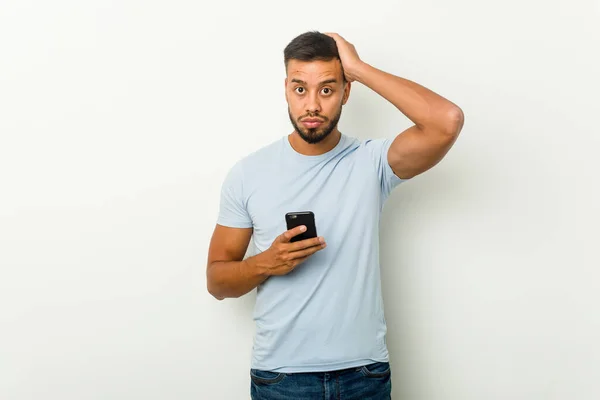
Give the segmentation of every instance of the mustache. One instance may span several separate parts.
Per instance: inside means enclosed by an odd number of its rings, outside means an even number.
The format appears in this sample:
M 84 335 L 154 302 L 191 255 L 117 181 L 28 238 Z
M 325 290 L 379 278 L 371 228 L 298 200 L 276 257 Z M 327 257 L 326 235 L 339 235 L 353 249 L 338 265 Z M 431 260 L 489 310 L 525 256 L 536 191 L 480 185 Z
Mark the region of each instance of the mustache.
M 298 117 L 298 121 L 301 121 L 302 119 L 309 118 L 317 118 L 322 120 L 325 122 L 329 121 L 328 120 L 328 118 L 324 116 L 318 114 L 314 114 L 308 113 L 310 114 L 301 115 L 303 116 Z

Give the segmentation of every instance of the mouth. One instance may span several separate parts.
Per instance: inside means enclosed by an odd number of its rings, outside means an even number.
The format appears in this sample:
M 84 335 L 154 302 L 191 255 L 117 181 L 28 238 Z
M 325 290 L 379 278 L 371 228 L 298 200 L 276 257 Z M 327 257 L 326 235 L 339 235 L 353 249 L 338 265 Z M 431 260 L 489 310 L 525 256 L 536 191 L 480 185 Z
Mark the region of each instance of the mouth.
M 320 126 L 325 122 L 319 119 L 309 118 L 308 118 L 301 121 L 304 126 L 308 128 L 316 128 Z

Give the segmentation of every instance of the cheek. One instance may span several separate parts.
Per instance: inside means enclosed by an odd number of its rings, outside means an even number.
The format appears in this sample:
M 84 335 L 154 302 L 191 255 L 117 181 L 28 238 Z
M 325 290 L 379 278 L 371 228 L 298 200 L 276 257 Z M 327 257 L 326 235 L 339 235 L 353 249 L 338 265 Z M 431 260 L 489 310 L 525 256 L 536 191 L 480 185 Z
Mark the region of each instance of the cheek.
M 336 96 L 332 98 L 327 102 L 327 106 L 326 110 L 329 115 L 331 115 L 336 114 L 339 109 L 343 104 L 343 100 L 342 96 Z
M 298 115 L 301 111 L 302 113 L 302 105 L 299 101 L 295 100 L 294 100 L 290 97 L 289 96 L 287 103 L 288 103 L 288 107 L 292 115 Z

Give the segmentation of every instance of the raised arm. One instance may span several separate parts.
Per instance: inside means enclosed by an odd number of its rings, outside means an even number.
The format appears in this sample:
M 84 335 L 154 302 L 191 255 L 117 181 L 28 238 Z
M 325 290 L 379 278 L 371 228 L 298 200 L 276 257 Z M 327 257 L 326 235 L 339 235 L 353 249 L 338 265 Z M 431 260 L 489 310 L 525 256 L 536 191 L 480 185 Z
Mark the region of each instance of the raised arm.
M 411 178 L 430 169 L 440 161 L 448 152 L 456 140 L 464 124 L 464 114 L 458 106 L 432 91 L 416 83 L 380 70 L 362 61 L 359 57 L 354 46 L 336 33 L 328 33 L 336 42 L 347 82 L 357 81 L 368 87 L 386 99 L 415 124 L 409 128 L 397 135 L 388 151 L 388 161 L 392 169 L 397 176 L 404 179 Z
M 464 115 L 459 107 L 430 90 L 414 82 L 379 70 L 367 64 L 363 64 L 357 71 L 357 79 L 392 103 L 412 121 L 415 125 L 398 134 L 390 146 L 388 153 L 388 161 L 392 169 L 397 176 L 404 179 L 409 179 L 428 170 L 441 161 L 455 142 L 464 124 Z

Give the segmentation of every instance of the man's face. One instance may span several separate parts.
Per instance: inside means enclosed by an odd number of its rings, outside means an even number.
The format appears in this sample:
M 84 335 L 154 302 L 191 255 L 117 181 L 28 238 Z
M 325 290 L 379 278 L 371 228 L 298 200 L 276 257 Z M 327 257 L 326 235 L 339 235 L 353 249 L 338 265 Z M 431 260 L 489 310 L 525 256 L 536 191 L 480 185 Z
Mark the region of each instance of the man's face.
M 288 64 L 287 75 L 285 83 L 289 117 L 296 131 L 307 143 L 317 143 L 325 139 L 336 127 L 341 115 L 342 105 L 346 103 L 350 88 L 350 83 L 344 82 L 341 64 L 337 58 L 329 61 L 306 61 L 290 60 Z

